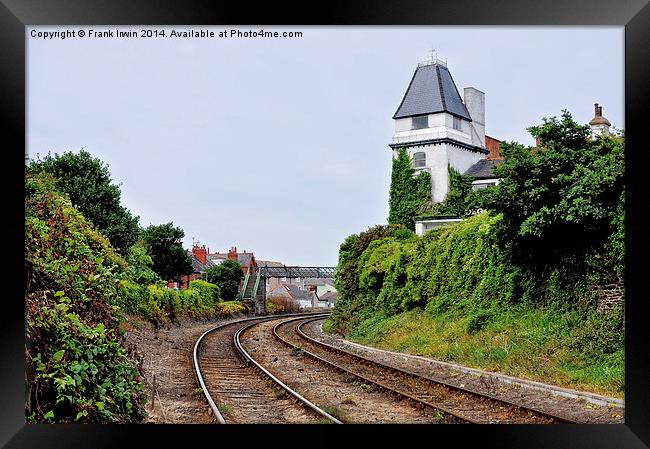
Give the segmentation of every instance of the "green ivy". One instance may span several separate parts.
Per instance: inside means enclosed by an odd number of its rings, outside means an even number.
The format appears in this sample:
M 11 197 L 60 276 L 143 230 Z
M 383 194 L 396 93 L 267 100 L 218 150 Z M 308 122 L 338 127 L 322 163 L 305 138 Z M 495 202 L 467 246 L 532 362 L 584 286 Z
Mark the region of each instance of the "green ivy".
M 389 203 L 389 211 L 388 224 L 401 225 L 412 230 L 414 229 L 414 220 L 423 204 L 430 200 L 431 196 L 431 178 L 429 173 L 425 171 L 420 171 L 416 177 L 415 170 L 412 168 L 411 161 L 405 148 L 400 148 L 397 157 L 393 159 Z

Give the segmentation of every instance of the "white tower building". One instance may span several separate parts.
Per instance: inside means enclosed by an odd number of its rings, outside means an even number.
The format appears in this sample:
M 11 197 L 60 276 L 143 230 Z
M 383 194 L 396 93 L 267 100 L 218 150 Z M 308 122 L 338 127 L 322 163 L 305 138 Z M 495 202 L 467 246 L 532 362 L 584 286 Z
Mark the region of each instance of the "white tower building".
M 426 170 L 431 174 L 433 202 L 443 202 L 449 189 L 448 165 L 463 173 L 490 153 L 485 147 L 485 94 L 471 86 L 464 89 L 464 103 L 461 98 L 446 63 L 433 56 L 430 60 L 418 64 L 404 97 L 393 117 L 395 121 L 395 133 L 390 146 L 393 150 L 393 157 L 396 157 L 400 148 L 405 146 L 416 170 Z
M 594 104 L 595 112 L 595 116 L 589 123 L 591 131 L 591 136 L 594 140 L 596 137 L 601 135 L 606 136 L 610 134 L 609 128 L 611 124 L 606 118 L 602 116 L 602 107 L 596 103 Z

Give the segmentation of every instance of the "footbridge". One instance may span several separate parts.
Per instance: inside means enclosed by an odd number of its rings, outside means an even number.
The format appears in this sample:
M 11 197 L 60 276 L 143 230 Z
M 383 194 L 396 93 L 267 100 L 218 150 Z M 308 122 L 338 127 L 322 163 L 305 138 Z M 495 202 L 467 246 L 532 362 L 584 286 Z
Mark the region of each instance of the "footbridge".
M 246 274 L 242 288 L 241 300 L 246 304 L 253 307 L 256 315 L 260 315 L 265 313 L 266 296 L 266 280 L 270 278 L 334 278 L 336 267 L 312 267 L 290 266 L 259 266 L 253 270 L 249 270 Z

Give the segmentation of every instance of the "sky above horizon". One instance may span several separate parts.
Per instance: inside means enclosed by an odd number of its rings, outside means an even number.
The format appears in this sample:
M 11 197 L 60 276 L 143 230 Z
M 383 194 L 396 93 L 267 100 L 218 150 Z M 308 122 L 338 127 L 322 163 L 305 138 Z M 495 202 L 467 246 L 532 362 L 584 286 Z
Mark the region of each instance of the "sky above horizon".
M 280 261 L 288 265 L 336 266 L 340 244 L 347 236 L 387 222 L 391 161 L 390 143 L 394 130 L 393 117 L 418 63 L 433 47 L 446 62 L 459 91 L 470 85 L 486 93 L 486 134 L 501 140 L 535 143 L 525 129 L 569 109 L 577 123 L 587 123 L 594 115 L 594 102 L 603 106 L 603 115 L 617 128 L 624 129 L 624 27 L 432 27 L 250 27 L 246 26 L 190 27 L 27 27 L 27 150 L 30 157 L 84 149 L 108 164 L 114 181 L 121 185 L 123 205 L 140 218 L 141 226 L 171 222 L 185 230 L 184 246 L 189 249 L 194 238 L 214 251 L 226 252 L 231 246 L 254 253 L 257 259 Z M 31 36 L 31 31 L 82 30 L 109 30 L 174 30 L 229 30 L 302 31 L 302 38 L 162 38 L 76 37 L 45 39 Z

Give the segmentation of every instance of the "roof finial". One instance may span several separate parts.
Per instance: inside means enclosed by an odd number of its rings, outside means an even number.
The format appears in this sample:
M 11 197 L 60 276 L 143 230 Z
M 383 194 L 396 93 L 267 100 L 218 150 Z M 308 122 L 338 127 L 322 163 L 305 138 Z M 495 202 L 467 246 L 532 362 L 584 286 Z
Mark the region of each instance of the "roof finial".
M 438 58 L 436 48 L 431 48 L 427 53 L 426 57 L 418 63 L 418 67 L 434 65 L 438 64 L 442 65 L 446 67 L 447 65 L 446 58 L 445 61 Z

